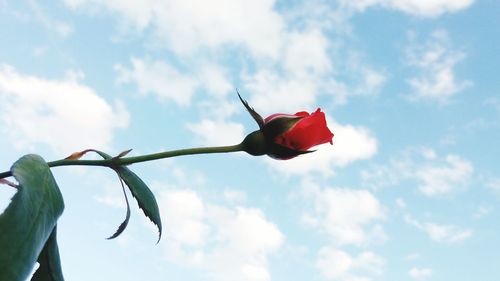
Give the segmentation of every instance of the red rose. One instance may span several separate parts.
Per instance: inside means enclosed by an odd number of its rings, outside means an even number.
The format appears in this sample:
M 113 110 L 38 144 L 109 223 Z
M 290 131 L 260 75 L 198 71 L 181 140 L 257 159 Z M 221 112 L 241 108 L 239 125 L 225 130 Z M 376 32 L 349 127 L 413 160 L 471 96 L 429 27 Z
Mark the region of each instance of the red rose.
M 303 151 L 315 146 L 329 142 L 332 145 L 333 133 L 328 129 L 326 122 L 325 115 L 319 107 L 316 111 L 311 114 L 304 112 L 299 112 L 293 115 L 276 113 L 264 119 L 265 124 L 277 119 L 278 118 L 294 118 L 301 117 L 294 125 L 286 131 L 274 139 L 274 142 L 278 144 L 295 150 L 299 150 Z
M 248 135 L 242 143 L 243 150 L 252 155 L 262 155 L 266 154 L 274 158 L 283 160 L 293 158 L 301 154 L 312 152 L 307 150 L 317 145 L 328 143 L 332 144 L 333 133 L 328 128 L 326 122 L 325 115 L 319 108 L 311 114 L 304 112 L 299 112 L 293 115 L 277 113 L 270 116 L 264 119 L 243 100 L 240 95 L 240 99 L 244 105 L 258 124 L 260 129 Z

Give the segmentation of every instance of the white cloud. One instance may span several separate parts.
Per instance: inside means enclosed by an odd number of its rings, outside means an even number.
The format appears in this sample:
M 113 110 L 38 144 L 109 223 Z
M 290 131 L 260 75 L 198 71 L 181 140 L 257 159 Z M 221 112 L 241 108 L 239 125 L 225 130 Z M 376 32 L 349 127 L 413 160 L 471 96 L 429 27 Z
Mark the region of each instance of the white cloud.
M 321 232 L 326 234 L 329 239 L 328 246 L 321 247 L 316 257 L 315 266 L 326 279 L 346 281 L 363 280 L 369 281 L 374 276 L 382 274 L 385 261 L 382 257 L 370 251 L 363 251 L 355 257 L 339 247 L 343 246 L 352 248 L 352 246 L 363 247 L 375 242 L 381 242 L 387 239 L 384 229 L 378 222 L 385 218 L 384 208 L 373 194 L 367 190 L 340 188 L 321 188 L 312 182 L 304 181 L 300 194 L 295 194 L 307 207 L 302 215 L 302 223 L 317 229 Z
M 293 66 L 292 73 L 280 73 L 279 71 L 263 68 L 251 75 L 243 75 L 246 91 L 252 93 L 252 97 L 249 100 L 250 104 L 257 110 L 262 113 L 289 112 L 295 112 L 310 109 L 316 106 L 317 99 L 322 94 L 334 98 L 334 103 L 339 105 L 347 103 L 348 98 L 359 96 L 371 97 L 375 96 L 379 93 L 387 78 L 384 73 L 364 65 L 359 65 L 347 73 L 352 77 L 353 82 L 348 84 L 335 79 L 333 73 L 327 72 L 323 75 L 316 73 L 305 65 L 298 64 Z M 302 73 L 301 76 L 295 76 L 297 73 Z
M 253 1 L 251 5 L 243 0 L 219 0 L 205 4 L 196 0 L 181 1 L 177 0 L 159 1 L 151 0 L 143 2 L 139 5 L 132 1 L 65 0 L 67 6 L 73 9 L 107 10 L 117 15 L 125 26 L 131 26 L 141 31 L 145 29 L 152 30 L 147 34 L 154 34 L 154 45 L 165 46 L 196 60 L 212 59 L 228 52 L 226 47 L 243 46 L 243 65 L 251 65 L 249 72 L 241 74 L 244 85 L 240 88 L 252 93 L 250 101 L 257 109 L 270 112 L 281 111 L 298 111 L 315 107 L 318 96 L 322 94 L 332 96 L 344 104 L 348 96 L 373 95 L 379 91 L 386 79 L 386 74 L 367 66 L 361 60 L 347 71 L 341 69 L 335 70 L 331 63 L 334 54 L 331 50 L 330 41 L 318 24 L 310 25 L 301 29 L 290 23 L 286 17 L 274 10 L 275 0 L 263 0 Z M 159 92 L 181 104 L 187 103 L 192 95 L 194 86 L 188 87 L 184 79 L 195 74 L 204 86 L 213 94 L 222 96 L 231 89 L 224 70 L 220 71 L 215 65 L 201 67 L 200 73 L 181 75 L 181 71 L 163 66 L 159 68 L 174 78 L 170 79 L 160 75 L 147 74 L 158 79 L 145 79 L 141 92 Z M 341 71 L 342 75 L 352 77 L 352 86 L 337 81 L 335 73 Z M 133 80 L 141 71 L 128 70 L 121 66 L 120 71 L 130 77 L 124 81 Z M 166 86 L 176 84 L 177 79 L 182 86 L 180 91 L 172 91 Z
M 3 135 L 9 137 L 15 146 L 21 148 L 32 147 L 39 144 L 46 145 L 59 154 L 66 154 L 87 148 L 108 149 L 112 143 L 113 131 L 117 128 L 127 127 L 129 115 L 123 105 L 119 102 L 113 107 L 96 94 L 94 90 L 71 78 L 60 80 L 50 80 L 19 73 L 13 67 L 3 64 L 0 68 L 0 102 L 3 106 L 0 115 L 1 130 Z
M 94 199 L 95 200 L 99 203 L 115 208 L 124 209 L 126 208 L 126 205 L 125 200 L 123 196 L 122 197 L 118 196 L 121 194 L 107 193 L 109 194 L 95 196 Z
M 226 96 L 229 92 L 234 91 L 234 86 L 230 82 L 227 77 L 227 73 L 221 66 L 214 64 L 208 63 L 202 65 L 199 75 L 199 80 L 208 91 L 208 93 L 216 97 L 222 97 Z
M 46 11 L 43 4 L 41 4 L 37 1 L 33 0 L 23 1 L 22 7 L 18 7 L 17 3 L 7 3 L 7 1 L 0 0 L 0 11 L 3 17 L 8 16 L 16 20 L 18 24 L 24 24 L 28 23 L 38 27 L 38 31 L 45 31 L 51 35 L 57 35 L 61 38 L 67 37 L 73 33 L 73 27 L 69 22 L 55 18 L 51 13 Z M 17 23 L 12 22 L 13 26 Z
M 356 97 L 377 97 L 388 78 L 385 71 L 376 70 L 368 65 L 363 64 L 356 59 L 352 59 L 346 64 L 349 64 L 349 71 L 344 71 L 350 74 L 349 78 L 344 80 L 353 80 L 349 83 L 347 83 L 336 79 L 330 78 L 325 83 L 325 92 L 333 98 L 334 104 L 339 105 L 347 104 L 349 98 Z
M 233 89 L 228 79 L 225 69 L 218 65 L 211 63 L 202 63 L 199 69 L 192 73 L 181 71 L 178 67 L 161 60 L 142 59 L 131 57 L 131 68 L 118 64 L 114 66 L 117 73 L 117 83 L 122 84 L 135 83 L 141 95 L 154 94 L 159 100 L 169 100 L 181 105 L 189 105 L 193 96 L 197 90 L 202 89 L 212 96 L 219 99 L 225 96 Z
M 316 266 L 326 279 L 347 281 L 360 280 L 373 280 L 365 275 L 378 275 L 382 273 L 385 262 L 383 258 L 371 252 L 367 251 L 363 252 L 355 257 L 344 251 L 330 247 L 322 247 L 319 252 L 316 261 Z
M 247 196 L 245 192 L 237 190 L 226 190 L 223 192 L 223 196 L 225 200 L 229 203 L 239 204 L 244 203 L 246 202 L 247 198 Z
M 342 275 L 349 270 L 353 263 L 351 257 L 346 253 L 342 251 L 328 248 L 324 248 L 320 250 L 316 264 L 319 269 L 326 278 L 333 279 L 337 278 Z
M 448 155 L 445 159 L 445 165 L 438 167 L 424 167 L 418 170 L 415 175 L 423 183 L 418 187 L 422 193 L 428 196 L 432 196 L 450 193 L 458 186 L 468 181 L 473 171 L 472 165 L 467 161 L 456 155 Z
M 495 109 L 499 114 L 500 112 L 500 98 L 494 97 L 489 97 L 483 101 L 483 104 L 486 105 L 490 106 Z
M 340 3 L 345 7 L 352 8 L 356 10 L 363 11 L 368 8 L 374 6 L 379 6 L 404 12 L 413 15 L 418 16 L 433 17 L 441 15 L 445 13 L 453 13 L 468 8 L 475 0 L 429 0 L 425 1 L 419 0 L 365 0 L 357 1 L 341 0 Z
M 407 207 L 407 205 L 404 199 L 400 198 L 397 198 L 395 202 L 397 207 L 400 209 L 406 209 Z
M 448 243 L 452 244 L 456 243 L 460 243 L 471 237 L 473 233 L 472 229 L 457 227 L 459 226 L 451 225 L 439 224 L 431 222 L 421 222 L 408 216 L 405 219 L 407 223 L 414 226 L 427 234 L 429 238 L 437 242 Z
M 355 161 L 371 158 L 377 151 L 377 141 L 368 130 L 362 127 L 358 127 L 351 125 L 343 125 L 328 120 L 329 127 L 334 134 L 333 145 L 327 144 L 321 145 L 316 147 L 317 151 L 288 160 L 284 161 L 279 161 L 272 159 L 266 159 L 268 164 L 274 169 L 287 175 L 306 175 L 312 172 L 318 172 L 324 175 L 330 175 L 334 173 L 334 168 L 343 167 Z
M 382 86 L 387 79 L 386 75 L 384 73 L 368 67 L 363 65 L 359 70 L 360 76 L 362 79 L 359 84 L 354 90 L 354 95 L 358 95 L 371 96 L 378 94 Z
M 276 64 L 268 64 L 258 68 L 255 72 L 250 74 L 244 73 L 242 76 L 245 92 L 253 93 L 249 100 L 251 105 L 264 114 L 268 112 L 274 113 L 278 111 L 299 111 L 314 107 L 319 92 L 318 91 L 327 75 L 331 72 L 332 68 L 328 51 L 328 39 L 319 29 L 311 29 L 302 31 L 291 31 L 282 35 L 283 46 L 282 51 Z
M 234 145 L 242 142 L 244 137 L 244 128 L 242 124 L 226 121 L 215 121 L 204 119 L 199 122 L 187 124 L 187 128 L 195 134 L 201 141 L 204 145 L 209 146 Z
M 328 39 L 319 29 L 313 29 L 302 32 L 290 32 L 287 36 L 287 46 L 284 55 L 284 68 L 291 76 L 298 77 L 308 76 L 312 74 L 317 75 L 322 75 L 330 71 L 332 67 L 327 53 L 328 43 Z
M 200 115 L 201 113 L 202 118 L 206 119 L 217 120 L 222 121 L 227 120 L 236 113 L 246 112 L 243 106 L 239 102 L 235 94 L 230 101 L 217 97 L 213 99 L 202 101 L 198 103 L 199 109 Z
M 360 246 L 373 242 L 377 242 L 385 240 L 386 236 L 381 225 L 377 223 L 385 217 L 384 211 L 382 206 L 375 196 L 367 190 L 357 190 L 345 188 L 327 188 L 321 189 L 312 182 L 303 182 L 302 198 L 309 200 L 312 204 L 311 211 L 303 213 L 303 222 L 324 232 L 331 238 L 332 243 L 339 245 L 355 245 Z
M 432 0 L 428 1 L 414 0 L 388 0 L 386 5 L 391 8 L 397 9 L 407 13 L 416 15 L 425 16 L 438 16 L 445 13 L 452 12 L 456 12 L 468 8 L 475 0 Z
M 455 192 L 467 186 L 473 173 L 474 169 L 473 165 L 468 161 L 457 155 L 450 154 L 443 157 L 438 156 L 434 150 L 426 148 L 410 149 L 405 151 L 400 155 L 389 160 L 389 164 L 372 167 L 370 170 L 364 170 L 361 174 L 364 185 L 377 189 L 386 186 L 392 186 L 400 184 L 403 180 L 412 180 L 417 182 L 419 190 L 426 196 L 436 196 L 448 194 Z
M 42 8 L 36 1 L 31 0 L 29 3 L 30 7 L 32 10 L 34 19 L 37 21 L 48 30 L 56 33 L 62 37 L 67 37 L 74 31 L 71 25 L 65 22 L 51 18 Z
M 244 126 L 240 124 L 228 120 L 236 111 L 244 109 L 236 103 L 232 102 L 227 102 L 224 98 L 232 89 L 225 70 L 220 66 L 210 63 L 203 63 L 201 69 L 190 76 L 184 74 L 185 78 L 189 77 L 189 81 L 185 81 L 189 83 L 190 88 L 189 95 L 195 90 L 199 88 L 206 90 L 210 97 L 209 99 L 199 102 L 199 110 L 202 117 L 200 121 L 196 122 L 187 123 L 186 126 L 197 138 L 203 145 L 210 146 L 233 145 L 238 144 L 244 139 L 245 135 Z M 187 96 L 182 94 L 182 89 L 176 91 L 175 96 L 184 98 Z M 161 64 L 166 64 L 162 62 L 155 62 Z M 159 76 L 164 77 L 161 73 Z M 175 84 L 170 86 L 176 87 Z
M 487 180 L 486 184 L 485 184 L 487 188 L 495 193 L 500 195 L 500 177 L 495 177 L 488 180 Z
M 406 49 L 408 64 L 419 69 L 421 73 L 416 77 L 408 79 L 408 82 L 415 92 L 413 98 L 418 99 L 424 99 L 437 101 L 441 103 L 445 103 L 452 97 L 464 89 L 472 85 L 472 82 L 467 80 L 460 81 L 456 79 L 454 68 L 456 64 L 462 61 L 465 57 L 465 53 L 462 51 L 453 50 L 447 33 L 443 30 L 436 30 L 431 35 L 427 42 L 423 44 L 415 43 L 415 38 L 411 38 L 410 44 Z M 414 34 L 410 37 L 415 37 Z
M 413 269 L 412 267 L 408 273 L 411 278 L 415 279 L 419 279 L 420 280 L 429 278 L 432 274 L 433 273 L 432 269 L 428 268 L 423 268 L 413 267 Z
M 155 0 L 142 1 L 139 3 L 135 1 L 122 1 L 110 0 L 106 1 L 86 0 L 65 0 L 66 5 L 74 9 L 104 9 L 116 14 L 123 24 L 139 30 L 151 28 L 163 46 L 168 46 L 178 53 L 185 54 L 223 46 L 240 45 L 244 46 L 252 53 L 259 56 L 263 55 L 272 57 L 278 55 L 280 44 L 280 34 L 284 25 L 282 17 L 274 11 L 274 0 L 259 0 L 250 2 L 243 0 L 219 0 L 208 2 L 193 0 L 169 0 L 165 1 Z
M 226 207 L 209 203 L 202 199 L 199 194 L 191 190 L 169 190 L 160 194 L 159 199 L 162 217 L 168 219 L 169 225 L 165 232 L 166 254 L 171 261 L 179 264 L 204 270 L 215 280 L 229 280 L 258 281 L 271 280 L 270 274 L 267 263 L 268 256 L 278 250 L 283 242 L 283 236 L 275 224 L 268 221 L 259 209 L 242 207 Z
M 416 260 L 421 258 L 421 255 L 418 253 L 412 253 L 408 255 L 404 258 L 407 260 Z
M 489 205 L 479 205 L 476 210 L 472 216 L 474 218 L 479 219 L 484 217 L 488 215 L 493 211 L 493 207 Z
M 293 112 L 306 110 L 315 106 L 318 93 L 318 85 L 321 81 L 317 78 L 308 76 L 299 78 L 284 76 L 276 71 L 264 68 L 259 70 L 251 75 L 244 75 L 243 79 L 245 82 L 245 91 L 253 94 L 249 100 L 250 104 L 259 112 L 263 115 L 266 115 L 277 112 Z
M 157 96 L 161 100 L 171 100 L 180 105 L 188 105 L 198 85 L 198 81 L 190 75 L 184 74 L 174 67 L 162 61 L 149 61 L 135 58 L 131 58 L 131 70 L 121 65 L 115 65 L 115 69 L 118 73 L 118 83 L 129 83 L 134 82 L 142 95 L 153 94 Z
M 244 89 L 251 93 L 250 103 L 258 110 L 263 113 L 288 112 L 294 112 L 309 109 L 315 107 L 317 99 L 321 95 L 333 97 L 336 104 L 344 104 L 350 96 L 373 96 L 377 95 L 387 79 L 386 74 L 371 67 L 358 58 L 354 51 L 345 51 L 331 50 L 339 47 L 329 46 L 333 43 L 324 33 L 324 31 L 317 28 L 310 28 L 299 31 L 290 31 L 283 34 L 283 52 L 275 64 L 265 64 L 252 73 L 245 73 L 241 76 L 245 84 Z M 346 56 L 349 61 L 342 69 L 342 63 L 332 64 L 335 60 L 344 61 Z M 342 73 L 344 80 L 349 80 L 349 83 L 342 82 L 336 77 L 338 73 Z
M 173 191 L 166 193 L 162 193 L 160 196 L 161 216 L 169 220 L 169 227 L 166 234 L 166 240 L 172 240 L 184 246 L 198 246 L 203 245 L 207 242 L 205 239 L 209 232 L 209 225 L 203 221 L 205 208 L 204 203 L 195 191 Z

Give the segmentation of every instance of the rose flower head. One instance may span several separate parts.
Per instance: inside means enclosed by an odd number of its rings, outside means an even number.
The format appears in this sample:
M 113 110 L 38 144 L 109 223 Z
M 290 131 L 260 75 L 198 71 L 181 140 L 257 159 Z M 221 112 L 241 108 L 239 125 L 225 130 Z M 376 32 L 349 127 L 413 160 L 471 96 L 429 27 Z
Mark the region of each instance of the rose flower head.
M 309 153 L 315 150 L 308 150 L 315 146 L 326 143 L 333 144 L 332 141 L 334 135 L 327 126 L 325 115 L 319 107 L 315 112 L 309 113 L 304 111 L 293 114 L 288 114 L 276 113 L 271 115 L 264 119 L 252 108 L 248 104 L 238 93 L 239 98 L 245 107 L 259 126 L 259 130 L 254 131 L 247 136 L 242 143 L 244 151 L 252 155 L 268 155 L 273 158 L 283 160 L 290 159 L 302 154 Z

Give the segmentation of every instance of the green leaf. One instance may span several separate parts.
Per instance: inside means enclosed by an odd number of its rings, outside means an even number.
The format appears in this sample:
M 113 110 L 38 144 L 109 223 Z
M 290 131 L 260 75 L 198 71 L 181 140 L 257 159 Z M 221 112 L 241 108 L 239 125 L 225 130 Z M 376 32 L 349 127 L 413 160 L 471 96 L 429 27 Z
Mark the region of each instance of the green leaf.
M 152 192 L 142 180 L 134 173 L 129 169 L 125 167 L 117 167 L 116 170 L 117 172 L 129 188 L 132 194 L 137 201 L 139 206 L 143 211 L 146 216 L 157 226 L 159 234 L 158 241 L 160 240 L 162 232 L 162 227 L 159 209 L 155 198 Z
M 63 198 L 51 172 L 46 162 L 39 155 L 26 155 L 19 159 L 11 168 L 11 172 L 19 184 L 19 188 L 8 207 L 0 216 L 0 280 L 27 280 L 39 256 L 54 228 L 58 219 L 62 213 L 64 208 Z
M 131 213 L 130 210 L 130 206 L 123 182 L 122 178 L 119 175 L 120 184 L 121 182 L 122 189 L 126 204 L 126 216 L 124 220 L 120 225 L 115 233 L 107 239 L 113 239 L 119 236 L 126 228 L 128 224 L 130 217 Z
M 136 200 L 139 206 L 143 211 L 146 216 L 157 226 L 159 234 L 158 241 L 160 240 L 162 232 L 162 226 L 159 209 L 154 195 L 142 179 L 129 169 L 123 166 L 112 167 L 129 188 L 133 196 Z M 111 156 L 103 152 L 99 151 L 94 151 L 98 154 L 105 159 L 111 159 Z M 119 226 L 119 231 L 123 224 Z
M 57 242 L 57 227 L 54 228 L 50 236 L 38 258 L 39 267 L 30 281 L 63 281 L 64 279 L 62 272 Z

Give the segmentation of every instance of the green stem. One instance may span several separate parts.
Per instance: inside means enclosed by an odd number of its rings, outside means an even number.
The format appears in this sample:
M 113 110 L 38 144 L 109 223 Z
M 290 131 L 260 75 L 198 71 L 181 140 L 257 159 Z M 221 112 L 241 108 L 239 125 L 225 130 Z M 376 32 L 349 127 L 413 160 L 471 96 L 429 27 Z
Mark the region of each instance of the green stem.
M 50 162 L 47 163 L 49 167 L 68 166 L 78 165 L 81 166 L 102 166 L 106 167 L 130 165 L 131 164 L 161 159 L 179 156 L 199 154 L 224 153 L 243 151 L 243 144 L 238 144 L 236 145 L 228 146 L 206 147 L 184 149 L 176 150 L 144 155 L 131 157 L 114 158 L 101 160 L 73 160 L 63 159 Z M 11 171 L 8 171 L 0 173 L 0 179 L 12 176 Z

